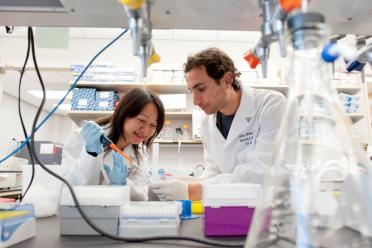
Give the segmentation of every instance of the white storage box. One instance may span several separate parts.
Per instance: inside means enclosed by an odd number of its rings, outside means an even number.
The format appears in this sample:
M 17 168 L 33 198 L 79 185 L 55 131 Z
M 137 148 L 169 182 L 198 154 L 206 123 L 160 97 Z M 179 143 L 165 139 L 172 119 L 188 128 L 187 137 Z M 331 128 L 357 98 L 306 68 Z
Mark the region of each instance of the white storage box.
M 180 205 L 176 202 L 131 202 L 123 206 L 122 207 L 120 212 L 119 235 L 126 238 L 137 237 L 145 237 L 163 235 L 177 235 L 178 233 L 180 222 Z
M 83 210 L 93 223 L 97 225 L 100 228 L 114 235 L 117 235 L 120 211 L 120 206 L 129 202 L 129 186 L 108 186 L 104 185 L 100 186 L 96 185 L 92 186 L 78 186 L 74 187 L 75 192 Z M 61 235 L 100 235 L 89 226 L 81 216 L 77 209 L 67 188 L 65 186 L 62 196 L 60 211 L 60 224 L 61 226 L 60 231 Z
M 120 206 L 128 202 L 129 202 L 129 186 L 109 185 L 80 185 L 73 187 L 76 195 L 79 201 L 82 206 Z M 72 198 L 70 192 L 67 187 L 64 187 L 62 194 L 61 201 L 61 205 L 66 205 L 73 206 L 75 205 Z

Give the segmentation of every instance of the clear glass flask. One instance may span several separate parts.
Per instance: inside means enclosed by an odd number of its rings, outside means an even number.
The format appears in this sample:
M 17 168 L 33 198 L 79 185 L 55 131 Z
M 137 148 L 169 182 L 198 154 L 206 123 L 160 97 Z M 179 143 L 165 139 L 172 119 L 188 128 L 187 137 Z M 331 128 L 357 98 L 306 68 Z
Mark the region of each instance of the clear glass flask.
M 372 180 L 361 147 L 354 140 L 351 133 L 352 125 L 341 105 L 336 91 L 331 84 L 331 67 L 321 59 L 321 53 L 329 32 L 322 15 L 315 13 L 298 13 L 288 19 L 288 27 L 291 34 L 291 86 L 286 110 L 275 145 L 272 166 L 268 168 L 264 180 L 262 201 L 257 207 L 245 247 L 307 247 L 338 247 L 372 247 L 372 220 L 371 216 L 372 206 L 371 187 L 366 184 Z

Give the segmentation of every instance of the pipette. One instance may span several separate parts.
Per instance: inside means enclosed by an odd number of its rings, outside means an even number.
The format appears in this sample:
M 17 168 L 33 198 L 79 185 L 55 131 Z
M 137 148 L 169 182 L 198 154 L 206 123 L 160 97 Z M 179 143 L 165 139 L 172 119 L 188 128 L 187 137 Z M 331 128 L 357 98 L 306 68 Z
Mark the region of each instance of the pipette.
M 125 158 L 130 162 L 132 163 L 132 160 L 129 155 L 128 155 L 119 149 L 109 138 L 104 135 L 103 134 L 100 138 L 101 143 L 106 147 L 107 146 L 111 148 L 112 149 L 117 152 Z

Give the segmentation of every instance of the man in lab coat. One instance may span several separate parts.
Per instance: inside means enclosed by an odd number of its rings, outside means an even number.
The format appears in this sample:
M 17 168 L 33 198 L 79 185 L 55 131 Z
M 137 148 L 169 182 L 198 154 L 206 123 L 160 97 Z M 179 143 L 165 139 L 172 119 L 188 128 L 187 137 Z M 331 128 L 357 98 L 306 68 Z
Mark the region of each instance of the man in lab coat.
M 184 70 L 188 88 L 192 94 L 193 103 L 202 109 L 207 115 L 201 126 L 201 135 L 204 148 L 205 170 L 202 176 L 194 180 L 187 178 L 183 180 L 169 180 L 151 183 L 150 187 L 158 196 L 162 200 L 171 200 L 186 199 L 197 200 L 201 199 L 203 183 L 212 183 L 244 182 L 261 184 L 266 169 L 270 164 L 273 151 L 273 143 L 280 125 L 286 104 L 286 98 L 280 93 L 275 91 L 251 88 L 247 86 L 242 86 L 239 80 L 240 73 L 236 69 L 232 60 L 222 51 L 216 48 L 208 48 L 188 57 Z

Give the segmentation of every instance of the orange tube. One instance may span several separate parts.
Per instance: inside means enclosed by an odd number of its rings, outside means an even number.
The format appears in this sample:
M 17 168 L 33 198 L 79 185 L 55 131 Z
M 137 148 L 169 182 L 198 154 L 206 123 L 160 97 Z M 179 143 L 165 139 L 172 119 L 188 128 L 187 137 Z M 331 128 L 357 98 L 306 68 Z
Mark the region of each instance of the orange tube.
M 128 155 L 119 149 L 115 144 L 111 143 L 110 145 L 109 143 L 109 147 L 117 152 L 125 158 L 130 162 L 132 163 L 132 161 L 130 157 L 128 156 L 130 155 Z
M 287 12 L 288 13 L 296 9 L 299 9 L 301 6 L 301 0 L 280 0 L 280 4 L 283 10 Z

